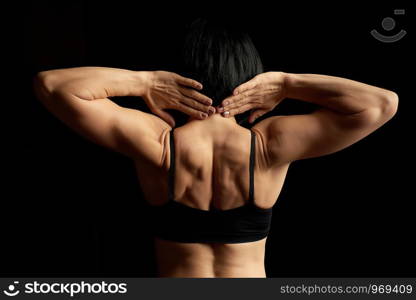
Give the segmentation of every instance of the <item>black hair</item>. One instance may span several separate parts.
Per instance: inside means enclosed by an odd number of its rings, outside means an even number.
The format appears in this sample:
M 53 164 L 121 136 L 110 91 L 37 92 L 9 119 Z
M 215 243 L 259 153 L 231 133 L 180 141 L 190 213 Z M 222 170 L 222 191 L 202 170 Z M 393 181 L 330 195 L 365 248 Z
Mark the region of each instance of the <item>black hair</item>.
M 182 72 L 184 76 L 197 80 L 203 84 L 203 88 L 200 92 L 213 99 L 213 106 L 219 105 L 223 99 L 231 95 L 234 89 L 241 84 L 264 72 L 263 66 L 260 56 L 251 39 L 248 33 L 241 24 L 225 19 L 203 17 L 197 19 L 192 22 L 186 35 L 182 53 L 183 61 Z M 247 119 L 251 111 L 246 112 L 235 116 L 237 122 L 241 125 L 254 125 L 248 123 Z

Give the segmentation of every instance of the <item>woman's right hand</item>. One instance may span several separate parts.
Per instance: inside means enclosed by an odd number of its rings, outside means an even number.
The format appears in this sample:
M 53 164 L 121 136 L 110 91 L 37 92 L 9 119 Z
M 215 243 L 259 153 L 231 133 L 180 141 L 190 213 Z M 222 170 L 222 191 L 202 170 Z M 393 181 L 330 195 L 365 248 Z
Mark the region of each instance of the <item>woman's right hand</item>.
M 274 109 L 285 97 L 285 73 L 281 72 L 265 72 L 258 75 L 234 89 L 232 96 L 225 98 L 222 102 L 222 106 L 217 109 L 225 117 L 230 117 L 244 112 L 251 109 L 252 111 L 248 120 L 250 123 L 254 122 L 257 118 Z

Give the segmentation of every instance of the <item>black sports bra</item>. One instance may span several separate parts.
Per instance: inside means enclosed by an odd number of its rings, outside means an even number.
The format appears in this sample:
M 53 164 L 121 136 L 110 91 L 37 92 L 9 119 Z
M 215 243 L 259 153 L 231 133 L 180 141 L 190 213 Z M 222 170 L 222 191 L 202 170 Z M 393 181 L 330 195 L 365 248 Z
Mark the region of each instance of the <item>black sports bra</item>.
M 255 151 L 255 133 L 251 130 L 251 143 L 249 167 L 250 176 L 249 185 L 249 201 L 242 206 L 225 210 L 220 210 L 213 207 L 209 210 L 203 210 L 191 207 L 174 200 L 175 156 L 174 128 L 170 133 L 170 152 L 169 185 L 168 202 L 162 205 L 148 205 L 150 214 L 151 226 L 154 235 L 162 239 L 187 243 L 241 243 L 259 240 L 267 236 L 269 231 L 272 215 L 272 208 L 264 209 L 255 205 L 254 200 L 254 173 Z

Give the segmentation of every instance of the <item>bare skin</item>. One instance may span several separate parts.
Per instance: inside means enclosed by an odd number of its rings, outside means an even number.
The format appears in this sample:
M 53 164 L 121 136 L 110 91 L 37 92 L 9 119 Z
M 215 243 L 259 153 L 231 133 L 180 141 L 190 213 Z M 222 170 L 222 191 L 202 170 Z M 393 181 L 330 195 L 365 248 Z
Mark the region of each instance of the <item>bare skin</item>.
M 248 167 L 250 144 L 250 132 L 236 123 L 234 118 L 224 118 L 217 113 L 203 121 L 191 121 L 184 126 L 175 129 L 176 160 L 175 201 L 200 209 L 208 210 L 211 202 L 219 209 L 230 209 L 243 205 L 248 198 L 248 186 L 249 178 Z M 255 242 L 235 244 L 225 244 L 213 243 L 209 244 L 189 243 L 181 243 L 162 240 L 156 237 L 155 245 L 159 268 L 159 276 L 166 277 L 265 277 L 264 261 L 266 238 Z M 270 169 L 265 164 L 260 133 L 254 128 L 257 135 L 255 171 L 254 170 L 255 204 L 260 207 L 268 208 L 274 205 L 282 187 L 289 164 L 280 165 Z M 164 136 L 165 158 L 162 175 L 158 167 L 154 167 L 154 173 L 149 174 L 151 166 L 144 168 L 139 159 L 136 163 L 139 180 L 149 178 L 141 187 L 146 197 L 151 204 L 161 205 L 167 201 L 167 193 L 168 171 L 170 164 L 169 129 Z M 215 178 L 222 178 L 216 183 Z
M 273 207 L 279 195 L 290 163 L 297 160 L 325 155 L 339 151 L 358 141 L 377 129 L 393 117 L 397 110 L 398 98 L 394 92 L 346 79 L 323 75 L 274 72 L 263 73 L 236 88 L 233 94 L 222 102 L 221 107 L 213 108 L 209 99 L 195 90 L 201 88 L 199 83 L 168 72 L 142 72 L 105 68 L 74 68 L 41 72 L 35 79 L 35 92 L 47 109 L 80 134 L 94 142 L 132 158 L 137 168 L 138 179 L 147 200 L 152 204 L 161 204 L 167 201 L 167 172 L 170 165 L 169 133 L 174 125 L 174 119 L 162 109 L 169 108 L 179 109 L 190 116 L 187 124 L 175 129 L 176 169 L 175 200 L 192 207 L 207 210 L 211 202 L 219 209 L 229 209 L 243 205 L 248 197 L 248 163 L 250 139 L 250 132 L 236 123 L 234 115 L 253 108 L 250 121 L 271 110 L 285 98 L 292 98 L 319 104 L 322 108 L 310 114 L 272 117 L 263 120 L 251 128 L 256 134 L 255 191 L 254 198 L 257 206 L 265 208 Z M 161 240 L 156 238 L 155 243 L 160 277 L 265 277 L 264 260 L 266 238 L 252 243 L 230 244 L 180 243 Z M 121 107 L 112 102 L 108 96 L 140 96 L 157 116 L 139 111 Z M 206 117 L 201 115 L 210 111 L 216 112 Z M 223 117 L 225 111 L 230 112 Z

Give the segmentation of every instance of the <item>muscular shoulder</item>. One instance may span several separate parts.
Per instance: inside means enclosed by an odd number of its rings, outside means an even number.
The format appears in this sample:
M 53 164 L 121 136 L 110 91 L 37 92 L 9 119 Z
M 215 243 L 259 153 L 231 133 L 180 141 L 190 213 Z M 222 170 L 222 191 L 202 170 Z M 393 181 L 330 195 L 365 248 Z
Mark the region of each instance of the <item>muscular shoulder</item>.
M 129 156 L 135 160 L 150 163 L 156 166 L 162 166 L 164 159 L 164 154 L 166 150 L 165 143 L 167 133 L 172 129 L 165 121 L 154 115 L 137 110 L 127 108 L 123 108 L 117 119 L 116 129 L 118 140 L 118 147 Z
M 267 169 L 270 167 L 271 163 L 271 158 L 269 154 L 268 153 L 268 139 L 269 135 L 268 131 L 267 124 L 264 123 L 266 119 L 253 126 L 251 129 L 256 135 L 256 160 L 258 164 L 261 169 Z

